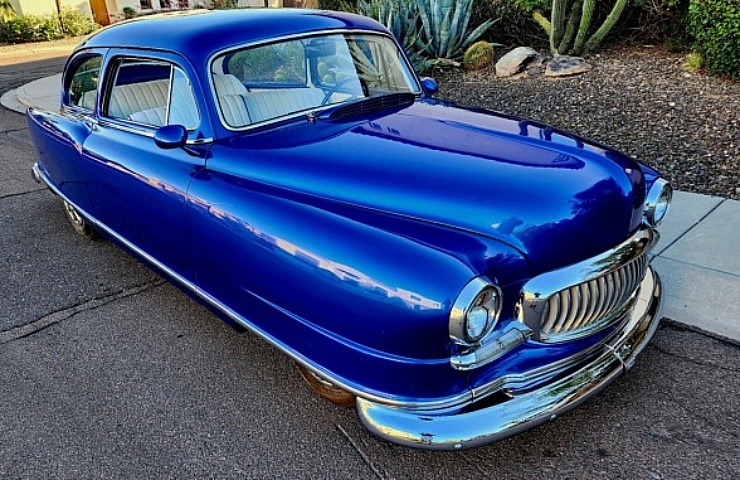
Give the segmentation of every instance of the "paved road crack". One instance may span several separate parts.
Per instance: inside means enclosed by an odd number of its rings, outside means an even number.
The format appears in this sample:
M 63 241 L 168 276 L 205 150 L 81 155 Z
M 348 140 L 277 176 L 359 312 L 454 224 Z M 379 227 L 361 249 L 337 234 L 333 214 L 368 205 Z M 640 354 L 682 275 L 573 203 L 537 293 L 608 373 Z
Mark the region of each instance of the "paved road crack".
M 45 187 L 40 187 L 40 188 L 32 190 L 30 190 L 22 192 L 18 192 L 2 195 L 0 195 L 0 200 L 4 200 L 10 198 L 17 197 L 25 195 L 43 191 L 47 190 L 47 188 Z
M 134 296 L 146 291 L 151 290 L 166 283 L 164 280 L 155 280 L 112 294 L 102 296 L 59 310 L 46 314 L 31 322 L 5 331 L 0 331 L 0 345 L 25 338 L 40 332 L 47 328 L 70 319 L 79 314 L 97 309 L 116 301 Z
M 339 424 L 337 424 L 336 427 L 360 456 L 363 461 L 368 467 L 379 479 L 383 480 L 387 478 L 374 464 L 369 457 L 357 443 L 353 439 L 343 427 Z

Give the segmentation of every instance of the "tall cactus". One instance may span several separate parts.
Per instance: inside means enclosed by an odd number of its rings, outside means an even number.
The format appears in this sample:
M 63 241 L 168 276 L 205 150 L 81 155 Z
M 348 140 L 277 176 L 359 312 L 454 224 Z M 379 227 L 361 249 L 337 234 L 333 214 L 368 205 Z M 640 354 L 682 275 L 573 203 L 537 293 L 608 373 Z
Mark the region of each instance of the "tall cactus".
M 564 34 L 558 47 L 558 52 L 565 53 L 569 51 L 569 47 L 572 43 L 576 32 L 576 25 L 581 12 L 581 3 L 577 0 L 571 6 L 569 18 L 566 25 Z
M 597 0 L 582 0 L 582 7 L 581 0 L 552 0 L 551 14 L 549 22 L 538 10 L 533 12 L 533 16 L 536 22 L 541 25 L 549 36 L 551 52 L 555 55 L 564 53 L 579 55 L 592 51 L 599 45 L 621 17 L 628 0 L 616 0 L 615 4 L 603 23 L 592 35 L 588 37 L 592 23 Z
M 592 36 L 586 43 L 584 49 L 584 53 L 588 53 L 597 47 L 606 36 L 619 19 L 627 3 L 627 0 L 618 0 L 602 25 Z
M 586 40 L 586 36 L 591 25 L 593 14 L 596 4 L 596 0 L 584 0 L 583 5 L 578 32 L 572 49 L 573 52 L 581 53 Z
M 552 5 L 551 17 L 550 48 L 552 53 L 558 53 L 558 49 L 563 33 L 565 14 L 567 8 L 568 0 L 553 0 Z

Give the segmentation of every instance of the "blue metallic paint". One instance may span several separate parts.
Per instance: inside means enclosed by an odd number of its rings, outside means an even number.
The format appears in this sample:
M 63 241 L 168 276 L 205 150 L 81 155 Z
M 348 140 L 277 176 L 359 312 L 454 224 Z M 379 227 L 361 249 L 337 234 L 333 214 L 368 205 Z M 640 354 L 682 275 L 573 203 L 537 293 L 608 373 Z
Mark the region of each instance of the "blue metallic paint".
M 646 190 L 659 174 L 611 149 L 531 121 L 436 101 L 424 96 L 408 107 L 337 121 L 296 118 L 282 124 L 241 133 L 230 132 L 219 122 L 210 86 L 208 62 L 218 52 L 240 44 L 265 41 L 280 36 L 335 29 L 385 30 L 370 20 L 351 15 L 305 11 L 251 12 L 193 14 L 185 19 L 170 18 L 129 23 L 101 31 L 79 47 L 68 66 L 92 49 L 105 55 L 101 85 L 109 83 L 110 65 L 121 55 L 161 58 L 180 66 L 191 79 L 203 121 L 188 139 L 205 143 L 187 150 L 156 148 L 151 129 L 132 130 L 129 124 L 67 110 L 59 114 L 31 111 L 28 122 L 39 152 L 39 169 L 53 189 L 93 219 L 95 224 L 185 285 L 231 320 L 252 328 L 313 369 L 354 392 L 390 403 L 429 404 L 462 397 L 504 375 L 522 375 L 600 345 L 618 330 L 618 325 L 586 338 L 562 344 L 543 344 L 530 340 L 490 365 L 467 373 L 451 369 L 449 359 L 460 350 L 448 337 L 449 308 L 464 285 L 476 275 L 487 276 L 503 289 L 504 305 L 498 331 L 515 321 L 514 309 L 522 284 L 535 275 L 591 257 L 620 243 L 640 225 Z

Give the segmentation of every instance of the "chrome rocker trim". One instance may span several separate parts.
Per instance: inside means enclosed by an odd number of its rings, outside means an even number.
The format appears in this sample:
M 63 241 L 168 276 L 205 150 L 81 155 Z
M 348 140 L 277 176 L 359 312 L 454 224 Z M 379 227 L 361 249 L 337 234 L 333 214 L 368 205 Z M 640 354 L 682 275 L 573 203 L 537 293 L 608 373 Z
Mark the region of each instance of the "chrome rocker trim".
M 660 320 L 662 288 L 659 276 L 649 267 L 640 287 L 640 293 L 629 318 L 618 336 L 603 346 L 603 352 L 593 361 L 565 377 L 537 389 L 519 394 L 509 393 L 512 398 L 498 404 L 463 413 L 450 413 L 442 411 L 419 411 L 383 405 L 357 397 L 357 412 L 364 426 L 375 435 L 386 440 L 410 447 L 434 450 L 455 450 L 475 447 L 500 440 L 537 426 L 569 411 L 597 394 L 633 366 L 637 358 L 654 335 Z

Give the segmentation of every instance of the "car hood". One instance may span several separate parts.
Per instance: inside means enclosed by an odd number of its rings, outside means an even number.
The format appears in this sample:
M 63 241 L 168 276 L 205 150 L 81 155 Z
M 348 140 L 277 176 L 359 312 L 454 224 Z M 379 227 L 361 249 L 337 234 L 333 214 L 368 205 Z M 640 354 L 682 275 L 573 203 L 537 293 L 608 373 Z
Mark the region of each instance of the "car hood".
M 645 179 L 639 165 L 624 154 L 534 122 L 481 110 L 464 109 L 441 101 L 422 100 L 404 108 L 360 120 L 336 122 L 311 119 L 237 136 L 224 143 L 224 155 L 215 153 L 208 166 L 275 189 L 329 210 L 332 204 L 357 207 L 355 218 L 361 219 L 363 209 L 413 219 L 488 236 L 518 249 L 528 259 L 532 274 L 572 263 L 609 249 L 629 235 L 641 221 Z

